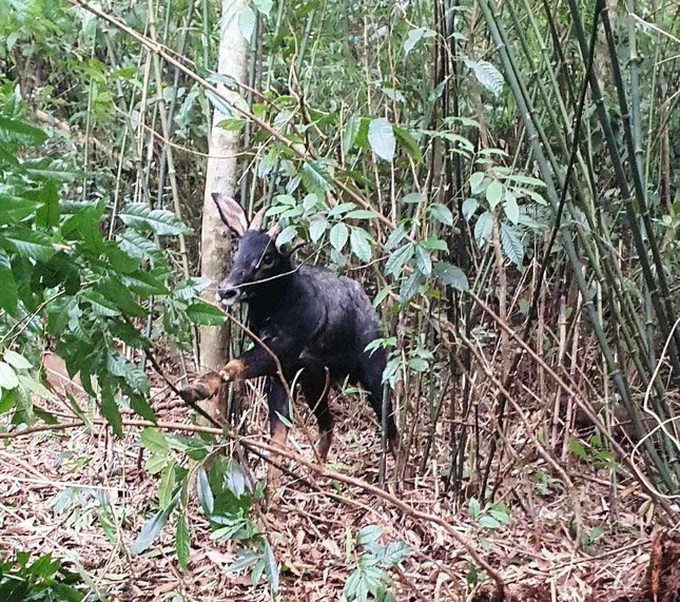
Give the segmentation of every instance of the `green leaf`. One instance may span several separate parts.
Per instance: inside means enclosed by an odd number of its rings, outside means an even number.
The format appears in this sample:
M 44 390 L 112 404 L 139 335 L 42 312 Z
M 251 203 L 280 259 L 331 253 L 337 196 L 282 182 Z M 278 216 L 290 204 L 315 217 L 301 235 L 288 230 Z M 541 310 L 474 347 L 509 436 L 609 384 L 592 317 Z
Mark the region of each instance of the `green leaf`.
M 492 210 L 503 200 L 504 194 L 504 188 L 502 184 L 499 180 L 493 179 L 489 184 L 486 189 L 485 194 L 487 200 Z
M 432 269 L 432 262 L 429 254 L 425 248 L 420 245 L 415 245 L 415 265 L 420 272 L 427 277 L 431 275 Z
M 167 522 L 170 515 L 179 500 L 179 491 L 174 497 L 168 507 L 158 511 L 144 526 L 136 539 L 130 547 L 131 554 L 140 554 L 146 550 L 153 542 Z
M 477 79 L 481 85 L 498 97 L 503 89 L 503 76 L 495 66 L 487 61 L 476 61 L 465 59 L 466 66 L 474 72 Z
M 474 172 L 470 177 L 469 183 L 470 187 L 471 194 L 476 195 L 481 193 L 485 188 L 487 184 L 485 181 L 485 174 L 482 172 Z
M 471 518 L 476 519 L 481 515 L 481 506 L 479 502 L 476 498 L 470 498 L 468 510 L 468 514 Z
M 57 226 L 60 214 L 58 190 L 56 184 L 53 180 L 49 180 L 42 189 L 39 194 L 38 199 L 42 204 L 36 213 L 36 218 L 35 222 L 37 226 L 44 228 L 51 228 Z
M 48 139 L 48 135 L 42 130 L 22 120 L 4 116 L 0 116 L 0 130 L 9 133 L 14 134 L 23 141 L 25 141 L 37 146 L 42 144 Z
M 490 529 L 496 529 L 501 526 L 499 522 L 493 517 L 488 515 L 484 515 L 479 518 L 478 523 L 480 527 Z
M 412 192 L 405 195 L 401 200 L 403 203 L 410 204 L 414 204 L 424 202 L 427 198 L 425 194 L 420 193 L 416 192 Z
M 404 54 L 408 55 L 409 53 L 415 46 L 420 40 L 435 37 L 437 32 L 427 28 L 417 28 L 410 31 L 409 32 L 405 41 L 403 45 Z
M 223 311 L 215 306 L 199 300 L 193 303 L 187 307 L 186 312 L 187 316 L 191 322 L 198 325 L 211 326 L 221 325 L 225 322 L 227 318 Z
M 448 226 L 453 226 L 453 215 L 450 209 L 444 205 L 437 203 L 433 203 L 429 208 L 430 215 L 435 219 L 441 223 Z
M 468 198 L 463 202 L 462 206 L 462 210 L 463 216 L 466 221 L 470 221 L 470 219 L 474 214 L 478 210 L 479 204 L 477 200 L 473 198 Z
M 159 455 L 166 457 L 170 451 L 170 445 L 164 433 L 156 428 L 150 427 L 143 429 L 140 435 L 140 441 L 143 446 L 153 454 Z
M 275 244 L 278 249 L 282 249 L 281 248 L 289 243 L 294 240 L 297 235 L 297 228 L 292 225 L 285 227 L 278 235 Z
M 109 386 L 101 386 L 101 394 L 100 409 L 103 417 L 107 420 L 113 431 L 119 438 L 123 438 L 122 420 L 118 406 L 115 399 L 114 395 Z
M 345 216 L 346 218 L 355 219 L 374 219 L 376 216 L 376 212 L 369 210 L 357 209 L 348 212 Z
M 140 229 L 150 229 L 156 234 L 160 236 L 186 234 L 190 232 L 188 228 L 178 220 L 174 213 L 161 209 L 152 209 L 147 205 L 143 203 L 130 203 L 124 207 L 119 216 L 125 224 Z
M 18 304 L 18 289 L 9 259 L 4 249 L 0 248 L 0 283 L 0 309 L 4 310 L 11 315 L 15 315 Z
M 161 473 L 161 477 L 158 489 L 159 506 L 162 508 L 166 508 L 172 500 L 173 490 L 175 486 L 175 468 L 174 464 L 166 464 Z
M 407 243 L 392 253 L 387 260 L 385 264 L 385 271 L 396 279 L 400 276 L 407 262 L 410 260 L 414 253 L 414 245 L 411 243 Z
M 524 250 L 519 233 L 515 228 L 505 223 L 501 224 L 500 232 L 501 244 L 504 253 L 508 259 L 518 267 L 521 267 L 524 259 Z
M 180 514 L 177 519 L 177 522 L 175 538 L 175 549 L 177 556 L 179 565 L 182 570 L 187 570 L 190 553 L 190 541 L 191 543 L 190 533 L 186 519 L 184 515 Z
M 468 280 L 464 272 L 459 268 L 446 262 L 437 262 L 434 267 L 434 271 L 436 276 L 444 285 L 452 287 L 461 292 L 466 292 L 469 288 Z
M 7 350 L 4 355 L 4 360 L 14 368 L 20 370 L 25 370 L 29 369 L 33 367 L 31 363 L 22 355 L 12 350 Z
M 16 388 L 19 384 L 19 380 L 17 375 L 12 367 L 6 362 L 0 361 L 0 389 L 8 389 L 10 390 Z
M 331 181 L 331 177 L 327 165 L 318 160 L 307 160 L 302 166 L 300 173 L 301 178 L 304 185 L 309 192 L 317 192 L 324 193 L 332 190 Z
M 493 222 L 493 218 L 490 212 L 487 211 L 478 217 L 474 230 L 474 236 L 477 243 L 480 248 L 487 242 L 492 232 Z
M 399 141 L 411 159 L 416 163 L 420 163 L 423 158 L 421 150 L 418 144 L 410 132 L 404 128 L 396 125 L 394 125 L 393 130 L 397 140 Z
M 418 291 L 421 283 L 422 275 L 419 270 L 414 270 L 406 280 L 402 283 L 399 294 L 400 300 L 405 303 L 411 299 Z
M 250 43 L 255 29 L 256 21 L 256 15 L 252 8 L 247 3 L 243 8 L 238 17 L 238 24 L 239 30 L 247 42 Z
M 205 469 L 200 465 L 197 471 L 197 477 L 196 481 L 198 498 L 204 514 L 207 517 L 211 516 L 214 510 L 214 497 Z
M 330 242 L 332 246 L 336 251 L 341 252 L 347 242 L 349 238 L 349 231 L 347 227 L 343 222 L 336 223 L 331 229 L 329 236 Z
M 520 212 L 519 208 L 515 194 L 511 192 L 507 192 L 505 196 L 504 211 L 505 215 L 512 224 L 516 226 L 519 222 Z
M 395 156 L 396 144 L 393 128 L 390 122 L 385 118 L 382 117 L 371 120 L 368 131 L 368 140 L 372 150 L 378 157 L 388 162 L 392 162 Z
M 361 119 L 357 114 L 352 114 L 349 118 L 343 133 L 342 144 L 343 153 L 346 155 L 353 147 L 361 124 Z
M 370 238 L 366 231 L 360 228 L 352 227 L 350 237 L 350 246 L 355 256 L 361 261 L 365 263 L 370 262 L 372 255 L 370 240 Z
M 328 222 L 324 219 L 315 219 L 310 222 L 309 229 L 310 237 L 311 241 L 315 243 L 319 241 L 323 236 L 328 226 Z
M 374 525 L 368 525 L 360 530 L 357 536 L 357 543 L 360 545 L 366 545 L 377 541 L 382 534 L 383 530 L 380 526 Z
M 54 255 L 54 248 L 51 240 L 49 236 L 42 232 L 16 227 L 9 231 L 5 231 L 3 236 L 0 236 L 0 245 L 8 246 L 22 256 L 30 259 L 47 262 Z
M 265 540 L 264 551 L 264 568 L 267 579 L 268 582 L 273 594 L 277 594 L 279 587 L 279 568 L 269 542 Z

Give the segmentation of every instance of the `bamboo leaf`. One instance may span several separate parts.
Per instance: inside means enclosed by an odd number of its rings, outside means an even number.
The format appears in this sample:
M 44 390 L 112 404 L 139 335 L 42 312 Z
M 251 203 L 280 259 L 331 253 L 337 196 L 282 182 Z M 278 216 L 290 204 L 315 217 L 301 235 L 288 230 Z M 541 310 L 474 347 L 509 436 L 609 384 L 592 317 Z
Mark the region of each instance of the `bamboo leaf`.
M 392 162 L 395 156 L 396 144 L 395 137 L 392 125 L 387 119 L 382 117 L 371 120 L 368 131 L 368 140 L 372 150 L 378 157 L 388 162 Z

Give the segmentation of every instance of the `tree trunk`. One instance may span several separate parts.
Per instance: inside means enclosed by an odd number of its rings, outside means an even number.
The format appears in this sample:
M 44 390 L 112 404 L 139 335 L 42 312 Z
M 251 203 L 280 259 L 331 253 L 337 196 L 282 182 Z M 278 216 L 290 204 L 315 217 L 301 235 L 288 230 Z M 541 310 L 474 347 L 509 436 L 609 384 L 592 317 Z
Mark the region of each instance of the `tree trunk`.
M 229 116 L 215 108 L 210 139 L 203 209 L 201 244 L 201 273 L 203 277 L 211 279 L 216 285 L 224 276 L 226 272 L 230 240 L 221 221 L 211 196 L 214 191 L 235 197 L 238 174 L 237 158 L 240 148 L 240 133 L 219 128 L 218 124 Z M 247 43 L 238 27 L 238 18 L 247 4 L 245 0 L 223 0 L 219 52 L 218 73 L 232 77 L 238 82 L 245 82 Z M 228 326 L 219 327 L 202 327 L 200 333 L 200 357 L 201 369 L 218 369 L 224 364 L 228 345 Z M 209 287 L 205 293 L 205 298 L 211 302 L 215 299 L 215 287 Z M 231 97 L 237 97 L 236 93 L 228 90 L 220 84 L 221 90 Z

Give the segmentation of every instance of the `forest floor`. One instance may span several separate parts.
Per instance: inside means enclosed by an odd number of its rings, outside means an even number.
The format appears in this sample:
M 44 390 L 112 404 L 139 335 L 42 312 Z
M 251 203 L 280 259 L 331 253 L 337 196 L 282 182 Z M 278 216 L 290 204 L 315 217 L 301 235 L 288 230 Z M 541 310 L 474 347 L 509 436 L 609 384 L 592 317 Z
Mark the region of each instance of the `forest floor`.
M 637 485 L 622 478 L 616 500 L 611 500 L 607 471 L 598 476 L 592 467 L 569 467 L 574 490 L 568 492 L 556 479 L 537 484 L 536 471 L 550 472 L 540 458 L 515 461 L 515 469 L 504 477 L 496 497 L 510 508 L 510 522 L 491 530 L 469 516 L 467 503 L 456 505 L 451 494 L 443 492 L 438 467 L 433 463 L 423 475 L 407 480 L 399 498 L 415 510 L 444 520 L 460 537 L 440 525 L 409 514 L 359 487 L 329 482 L 298 466 L 294 469 L 316 483 L 314 489 L 284 474 L 277 498 L 261 509 L 259 517 L 282 567 L 279 600 L 313 602 L 340 600 L 345 583 L 356 566 L 356 553 L 348 544 L 362 527 L 373 524 L 383 528 L 382 543 L 406 542 L 413 551 L 398 568 L 390 571 L 396 601 L 492 601 L 494 585 L 478 568 L 476 580 L 483 585 L 471 588 L 475 573 L 473 560 L 459 541 L 465 538 L 506 583 L 506 599 L 518 602 L 579 601 L 680 601 L 680 535 L 651 527 L 653 510 Z M 249 571 L 228 572 L 224 569 L 238 557 L 232 543 L 211 540 L 208 522 L 201 516 L 194 489 L 190 526 L 192 536 L 188 570 L 180 571 L 174 549 L 174 526 L 172 518 L 148 550 L 137 556 L 127 550 L 155 509 L 159 478 L 144 471 L 144 450 L 138 445 L 140 427 L 126 426 L 124 440 L 114 439 L 103 425 L 41 431 L 4 441 L 0 451 L 0 560 L 25 549 L 39 555 L 49 552 L 88 573 L 96 587 L 110 601 L 270 601 L 263 579 L 253 587 Z M 335 398 L 333 406 L 338 420 L 331 460 L 347 474 L 375 485 L 377 478 L 379 438 L 368 408 L 356 398 Z M 160 422 L 189 423 L 188 411 L 167 390 L 158 388 L 155 407 Z M 312 461 L 313 454 L 302 428 L 293 430 L 290 447 Z M 250 432 L 266 434 L 264 401 L 251 414 Z M 52 401 L 50 410 L 68 416 L 66 402 Z M 263 473 L 262 461 L 251 460 L 256 472 Z M 574 546 L 575 532 L 580 529 L 582 546 Z

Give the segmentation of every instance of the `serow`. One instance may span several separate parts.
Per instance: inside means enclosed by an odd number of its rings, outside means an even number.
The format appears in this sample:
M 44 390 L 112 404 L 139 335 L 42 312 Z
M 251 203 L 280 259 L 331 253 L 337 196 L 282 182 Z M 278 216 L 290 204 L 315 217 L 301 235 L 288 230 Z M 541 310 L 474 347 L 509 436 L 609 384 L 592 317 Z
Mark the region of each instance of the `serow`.
M 325 462 L 331 445 L 334 421 L 328 405 L 328 396 L 331 386 L 347 378 L 352 384 L 360 384 L 366 390 L 370 404 L 382 425 L 383 391 L 382 374 L 386 364 L 386 354 L 383 348 L 367 351 L 366 346 L 380 336 L 379 318 L 359 283 L 346 277 L 339 277 L 327 269 L 294 263 L 289 253 L 275 246 L 276 228 L 267 232 L 261 229 L 264 209 L 260 210 L 249 224 L 244 210 L 233 198 L 217 193 L 212 194 L 222 220 L 238 239 L 238 245 L 230 272 L 217 288 L 218 301 L 226 307 L 239 303 L 248 303 L 249 328 L 259 341 L 241 356 L 228 362 L 219 373 L 209 372 L 179 392 L 186 401 L 194 402 L 215 395 L 222 381 L 242 381 L 258 377 L 267 377 L 265 386 L 272 443 L 285 447 L 290 422 L 289 409 L 289 393 L 293 386 L 298 386 L 317 419 L 319 431 L 317 450 L 320 459 Z M 398 437 L 391 401 L 387 398 L 386 434 L 392 456 L 397 459 Z

